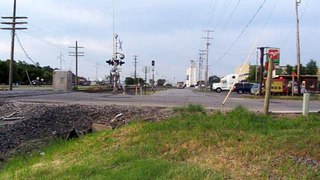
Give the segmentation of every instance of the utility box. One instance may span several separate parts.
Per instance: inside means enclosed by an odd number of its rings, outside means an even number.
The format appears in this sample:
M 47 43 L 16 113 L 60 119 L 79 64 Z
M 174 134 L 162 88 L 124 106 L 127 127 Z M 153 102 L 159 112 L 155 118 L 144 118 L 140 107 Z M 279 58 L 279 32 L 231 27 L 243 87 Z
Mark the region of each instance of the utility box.
M 71 91 L 72 89 L 72 72 L 70 71 L 55 70 L 53 73 L 53 90 L 56 91 Z

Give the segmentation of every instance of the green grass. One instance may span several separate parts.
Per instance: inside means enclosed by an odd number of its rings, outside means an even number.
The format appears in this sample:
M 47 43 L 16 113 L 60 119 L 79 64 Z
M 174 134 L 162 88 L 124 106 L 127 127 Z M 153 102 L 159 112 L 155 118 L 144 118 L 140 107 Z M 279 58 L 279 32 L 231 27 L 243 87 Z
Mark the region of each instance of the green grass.
M 174 113 L 175 112 L 184 113 L 205 113 L 206 111 L 206 109 L 202 106 L 198 104 L 188 104 L 188 105 L 181 107 L 177 107 L 173 108 Z
M 283 96 L 277 95 L 273 95 L 272 94 L 271 99 L 284 100 L 298 100 L 302 101 L 303 99 L 303 95 L 299 96 Z M 250 95 L 241 96 L 244 98 L 253 99 L 263 99 L 266 97 L 264 96 Z M 310 94 L 310 99 L 311 101 L 315 101 L 320 100 L 320 95 L 318 94 L 312 93 L 314 94 Z
M 30 157 L 18 157 L 10 161 L 0 173 L 0 179 L 222 179 L 226 178 L 239 179 L 265 179 L 272 178 L 295 179 L 319 179 L 320 175 L 319 167 L 293 161 L 293 157 L 305 157 L 320 162 L 320 117 L 315 115 L 307 118 L 297 117 L 292 119 L 269 116 L 262 116 L 250 113 L 240 106 L 234 110 L 226 114 L 220 113 L 211 114 L 195 113 L 182 113 L 165 121 L 153 123 L 141 122 L 132 123 L 125 127 L 87 136 L 78 140 L 57 142 L 46 149 L 44 155 L 35 154 Z

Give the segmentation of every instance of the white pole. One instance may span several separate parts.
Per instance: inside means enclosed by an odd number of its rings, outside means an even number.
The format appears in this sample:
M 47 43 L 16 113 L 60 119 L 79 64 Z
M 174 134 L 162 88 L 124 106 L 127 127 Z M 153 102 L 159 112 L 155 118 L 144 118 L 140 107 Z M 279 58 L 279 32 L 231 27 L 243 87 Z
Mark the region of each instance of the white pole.
M 308 116 L 309 112 L 309 107 L 310 97 L 310 93 L 304 93 L 303 98 L 303 106 L 302 113 L 303 111 L 303 116 Z

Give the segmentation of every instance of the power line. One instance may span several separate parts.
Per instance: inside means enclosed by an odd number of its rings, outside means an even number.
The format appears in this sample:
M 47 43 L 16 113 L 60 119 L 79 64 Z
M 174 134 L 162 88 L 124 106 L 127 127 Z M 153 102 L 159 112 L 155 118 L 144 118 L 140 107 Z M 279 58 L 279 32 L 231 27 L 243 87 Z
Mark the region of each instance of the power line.
M 216 30 L 219 25 L 221 24 L 222 20 L 226 13 L 226 10 L 230 3 L 228 0 L 226 0 L 223 8 L 222 9 L 221 18 L 219 18 L 219 21 L 215 24 L 213 29 Z
M 260 5 L 258 9 L 253 16 L 246 25 L 235 40 L 231 45 L 220 58 L 216 61 L 214 62 L 216 63 L 220 61 L 227 55 L 240 39 L 246 30 L 251 24 L 262 8 L 266 2 L 268 0 L 264 0 L 261 5 Z
M 62 70 L 62 62 L 65 60 L 61 57 L 63 57 L 63 53 L 61 51 L 60 54 L 57 58 L 60 60 L 60 70 Z
M 223 27 L 221 31 L 223 31 L 230 22 L 233 17 L 233 16 L 240 4 L 241 0 L 238 0 L 237 4 L 236 5 L 232 11 L 229 17 Z
M 38 64 L 34 62 L 32 58 L 30 57 L 29 56 L 23 46 L 21 42 L 17 33 L 15 33 L 15 34 L 17 38 L 17 40 L 22 50 L 27 58 L 36 66 L 38 66 Z

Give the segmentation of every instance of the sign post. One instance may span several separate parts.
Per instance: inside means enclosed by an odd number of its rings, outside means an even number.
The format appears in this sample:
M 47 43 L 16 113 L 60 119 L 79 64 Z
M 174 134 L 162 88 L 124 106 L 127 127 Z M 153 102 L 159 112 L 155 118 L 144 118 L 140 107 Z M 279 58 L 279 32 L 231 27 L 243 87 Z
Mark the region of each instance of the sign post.
M 279 66 L 280 58 L 280 49 L 276 48 L 268 48 L 267 51 L 267 55 L 268 69 L 266 86 L 265 95 L 264 110 L 264 114 L 268 115 L 267 114 L 269 113 L 270 99 L 271 92 L 272 86 L 272 76 L 273 66 Z

